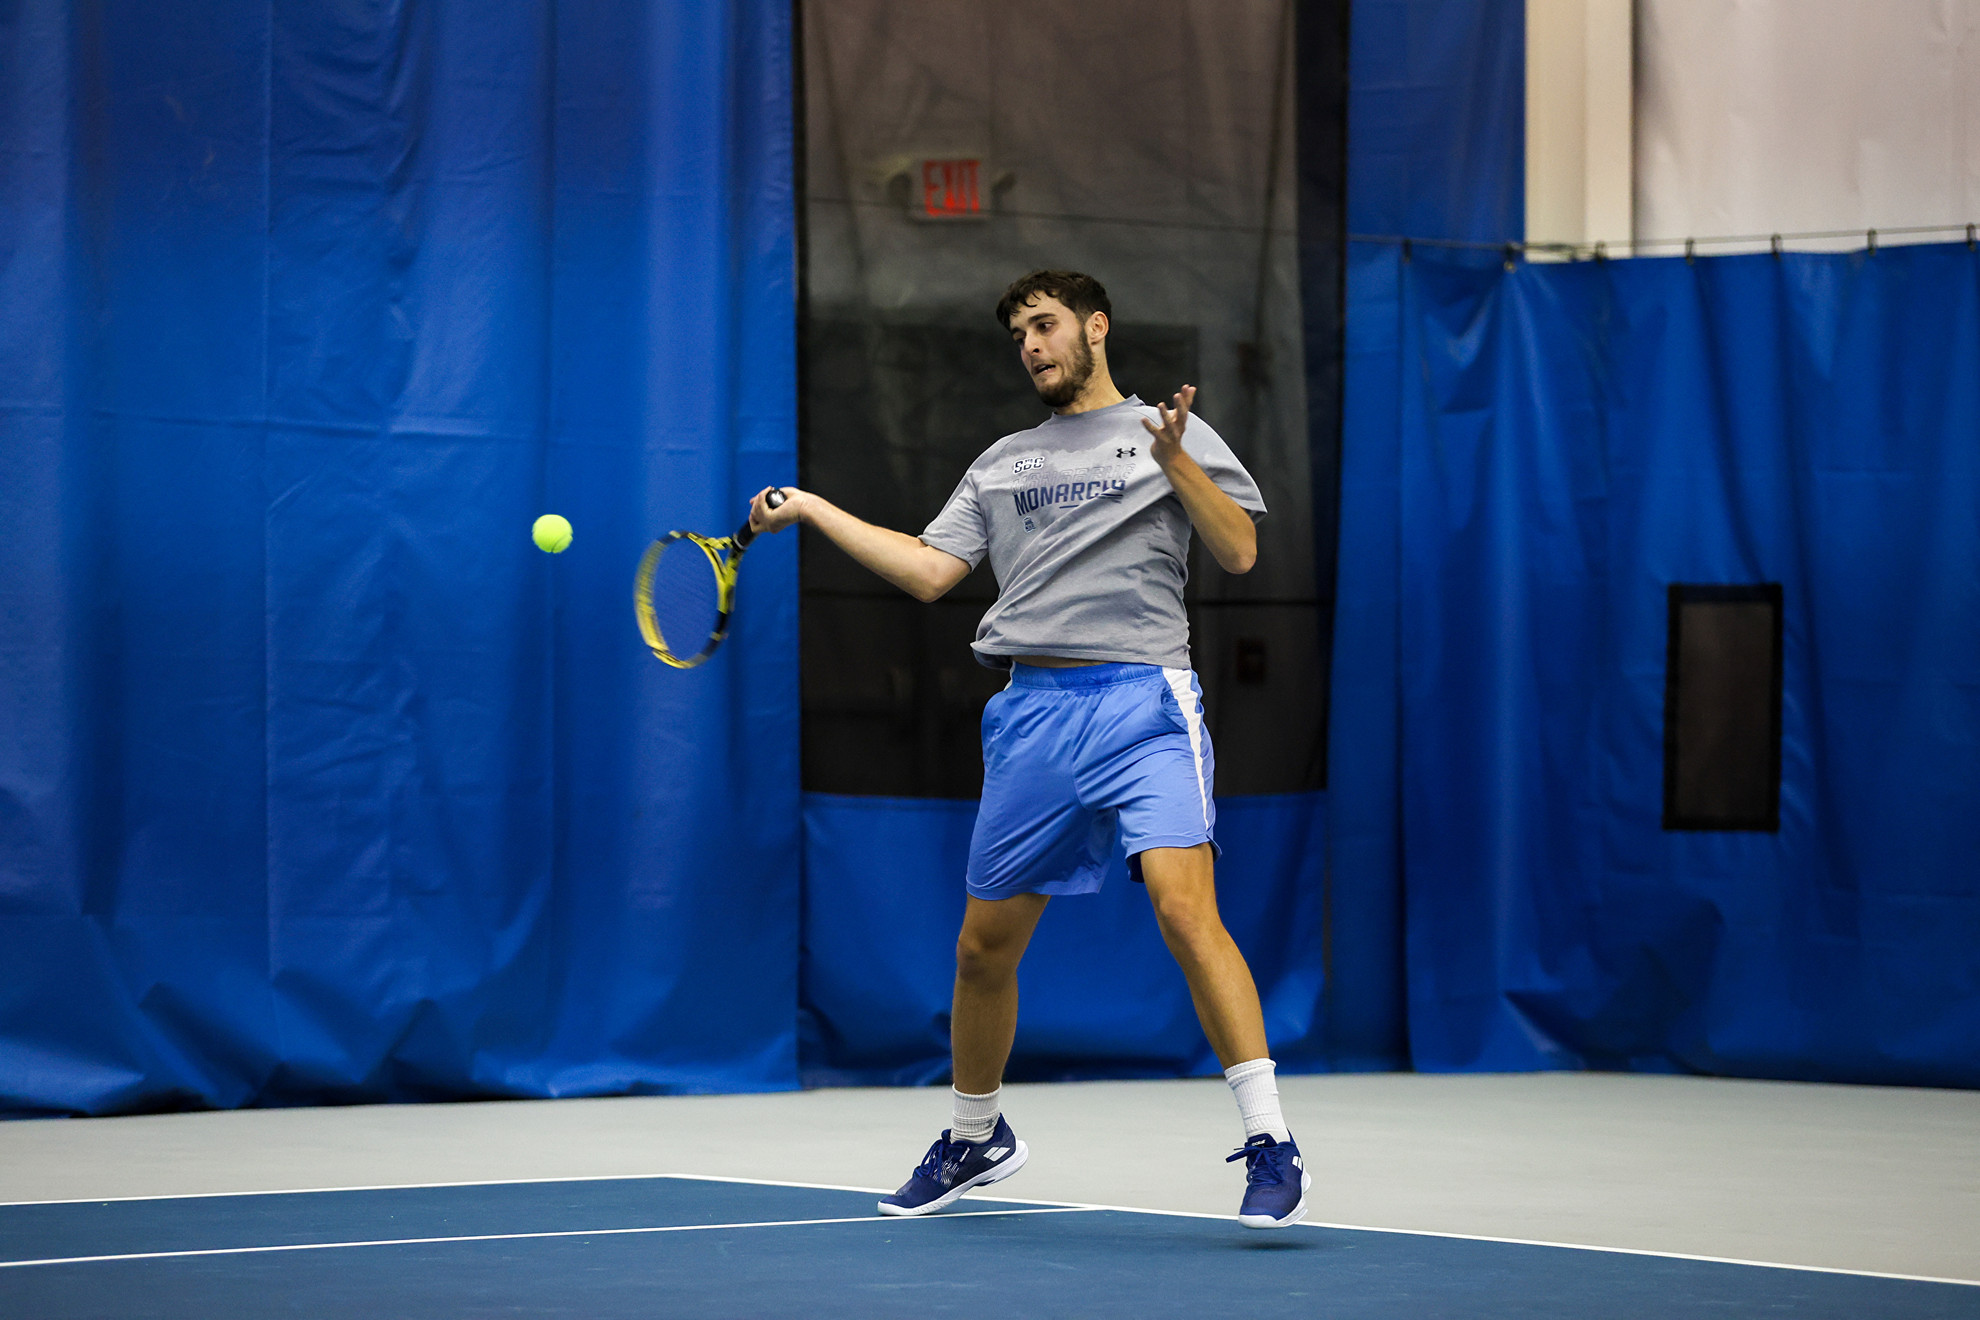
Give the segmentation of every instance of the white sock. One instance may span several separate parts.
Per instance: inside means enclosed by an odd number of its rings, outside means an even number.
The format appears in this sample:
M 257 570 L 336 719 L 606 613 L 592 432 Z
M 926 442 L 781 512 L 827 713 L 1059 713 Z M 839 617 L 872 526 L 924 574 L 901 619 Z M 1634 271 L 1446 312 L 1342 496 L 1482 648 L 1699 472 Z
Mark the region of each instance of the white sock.
M 1275 1078 L 1275 1062 L 1268 1057 L 1239 1063 L 1226 1070 L 1224 1075 L 1237 1100 L 1247 1140 L 1260 1133 L 1270 1133 L 1277 1142 L 1290 1141 L 1290 1135 L 1282 1114 Z
M 1000 1087 L 982 1095 L 973 1095 L 953 1089 L 953 1116 L 950 1139 L 980 1144 L 988 1141 L 995 1129 L 1000 1113 Z

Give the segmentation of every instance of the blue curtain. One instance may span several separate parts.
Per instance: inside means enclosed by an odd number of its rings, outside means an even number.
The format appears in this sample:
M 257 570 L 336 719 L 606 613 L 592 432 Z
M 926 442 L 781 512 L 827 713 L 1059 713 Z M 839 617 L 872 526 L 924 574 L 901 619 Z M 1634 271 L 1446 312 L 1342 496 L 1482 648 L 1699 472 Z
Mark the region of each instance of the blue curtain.
M 1329 745 L 1331 951 L 1326 1030 L 1338 1068 L 1404 1068 L 1409 1064 L 1405 962 L 1398 667 L 1400 516 L 1398 497 L 1401 247 L 1392 241 L 1349 241 L 1347 255 L 1340 514 Z M 1524 0 L 1353 0 L 1348 161 L 1348 225 L 1353 234 L 1503 243 L 1524 237 Z
M 1979 1086 L 1980 1079 L 1980 494 L 1980 254 L 1959 244 L 1854 253 L 1482 268 L 1418 256 L 1401 268 L 1400 711 L 1411 1045 L 1417 1067 L 1438 1069 L 1637 1068 L 1824 1080 Z M 1781 583 L 1786 611 L 1780 832 L 1688 833 L 1661 829 L 1667 583 Z
M 733 641 L 719 663 L 682 675 L 651 662 L 630 623 L 629 573 L 645 539 L 678 525 L 726 532 L 754 488 L 795 471 L 788 6 L 778 0 L 651 6 L 616 0 L 102 3 L 25 0 L 0 8 L 0 513 L 9 531 L 0 614 L 0 1108 L 88 1113 L 190 1105 L 794 1086 L 797 814 L 794 546 L 780 537 L 751 554 Z M 530 546 L 530 520 L 551 509 L 573 519 L 576 544 L 554 560 Z

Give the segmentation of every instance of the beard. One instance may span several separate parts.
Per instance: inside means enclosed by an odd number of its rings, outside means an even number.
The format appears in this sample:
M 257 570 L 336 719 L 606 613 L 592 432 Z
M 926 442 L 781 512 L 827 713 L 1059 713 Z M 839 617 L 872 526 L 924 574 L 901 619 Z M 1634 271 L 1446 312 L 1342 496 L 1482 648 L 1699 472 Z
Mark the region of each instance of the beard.
M 1062 368 L 1057 383 L 1049 386 L 1041 384 L 1035 386 L 1042 402 L 1054 409 L 1065 407 L 1074 401 L 1089 382 L 1094 370 L 1094 356 L 1085 338 L 1082 334 L 1074 342 L 1073 361 L 1069 370 Z

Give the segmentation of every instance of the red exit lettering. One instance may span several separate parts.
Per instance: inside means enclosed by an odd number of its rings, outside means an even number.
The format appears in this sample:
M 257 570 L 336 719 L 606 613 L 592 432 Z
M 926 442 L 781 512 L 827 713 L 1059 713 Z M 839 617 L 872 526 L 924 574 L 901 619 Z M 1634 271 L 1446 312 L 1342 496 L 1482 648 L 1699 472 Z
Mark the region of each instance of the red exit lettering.
M 924 216 L 933 219 L 974 217 L 981 214 L 979 187 L 980 160 L 975 159 L 928 160 L 921 163 Z

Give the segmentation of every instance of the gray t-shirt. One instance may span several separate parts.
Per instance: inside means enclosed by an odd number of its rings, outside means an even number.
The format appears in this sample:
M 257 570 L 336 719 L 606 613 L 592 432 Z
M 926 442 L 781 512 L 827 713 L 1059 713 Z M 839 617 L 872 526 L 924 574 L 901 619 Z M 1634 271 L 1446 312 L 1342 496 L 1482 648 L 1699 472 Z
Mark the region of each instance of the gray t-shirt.
M 999 439 L 975 461 L 920 540 L 976 566 L 988 553 L 1001 593 L 980 624 L 973 648 L 984 665 L 1006 669 L 1012 656 L 1030 654 L 1186 668 L 1190 665 L 1183 592 L 1192 527 L 1183 506 L 1151 455 L 1143 418 L 1159 422 L 1159 412 L 1132 396 L 1118 405 L 1078 414 L 1054 414 L 1038 427 Z M 1217 432 L 1193 414 L 1184 431 L 1183 448 L 1221 489 L 1257 520 L 1266 512 L 1258 487 Z

